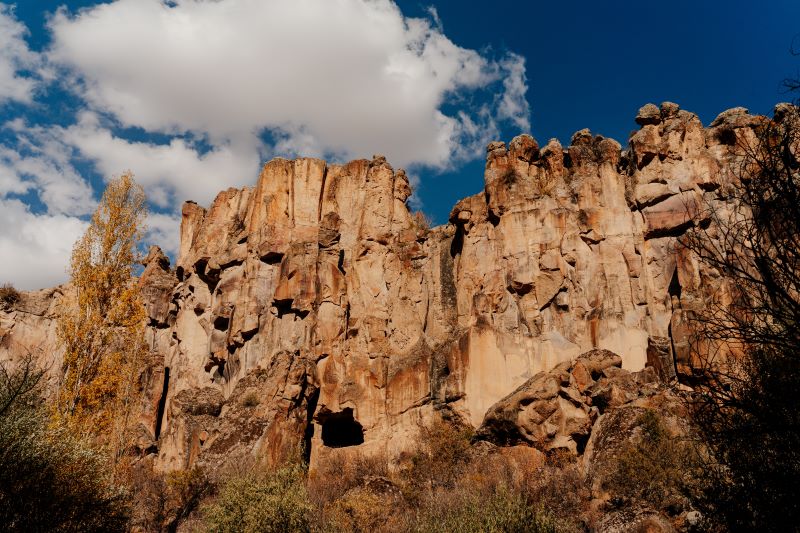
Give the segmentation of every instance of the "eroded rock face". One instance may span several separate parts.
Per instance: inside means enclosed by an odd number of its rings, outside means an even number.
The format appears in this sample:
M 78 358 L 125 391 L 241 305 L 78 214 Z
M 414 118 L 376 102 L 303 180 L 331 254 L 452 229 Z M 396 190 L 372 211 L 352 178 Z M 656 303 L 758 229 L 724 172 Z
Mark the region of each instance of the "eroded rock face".
M 639 372 L 650 362 L 649 377 L 667 379 L 691 371 L 687 320 L 717 288 L 718 279 L 678 245 L 678 238 L 700 220 L 706 206 L 725 206 L 726 191 L 736 184 L 731 170 L 735 140 L 751 138 L 760 118 L 732 109 L 705 129 L 696 116 L 668 103 L 643 107 L 636 119 L 640 126 L 624 152 L 616 141 L 579 130 L 566 149 L 553 139 L 542 147 L 529 135 L 488 145 L 484 192 L 458 202 L 445 225 L 431 229 L 420 226 L 405 204 L 411 192 L 405 172 L 393 169 L 381 155 L 336 166 L 317 159 L 277 160 L 266 163 L 255 187 L 222 191 L 207 210 L 191 202 L 184 204 L 180 248 L 174 272 L 160 250 L 151 250 L 141 281 L 149 319 L 147 333 L 153 367 L 145 386 L 151 396 L 143 423 L 158 452 L 157 465 L 164 470 L 184 468 L 199 462 L 217 466 L 249 453 L 276 460 L 304 445 L 314 466 L 336 447 L 397 457 L 411 446 L 419 428 L 438 411 L 478 428 L 493 416 L 503 418 L 503 402 L 544 401 L 550 414 L 524 411 L 530 428 L 560 412 L 557 432 L 533 430 L 515 440 L 528 443 L 542 438 L 548 447 L 580 448 L 583 431 L 594 422 L 591 406 L 625 400 L 627 389 L 606 372 Z M 25 295 L 25 299 L 44 299 L 32 312 L 22 304 L 0 311 L 1 358 L 10 358 L 12 339 L 53 339 L 52 312 L 58 291 L 46 296 Z M 596 357 L 575 358 L 591 350 L 609 350 L 620 357 L 598 371 Z M 537 375 L 555 368 L 559 378 L 539 383 Z
M 593 350 L 572 361 L 561 363 L 552 370 L 538 373 L 490 408 L 476 434 L 478 438 L 505 446 L 523 444 L 545 451 L 561 449 L 575 454 L 583 453 L 595 422 L 606 411 L 661 392 L 664 387 L 653 368 L 648 367 L 638 372 L 630 372 L 621 368 L 621 357 L 607 350 Z
M 53 288 L 26 292 L 20 292 L 20 299 L 11 305 L 0 303 L 0 363 L 11 366 L 18 364 L 26 357 L 34 357 L 46 370 L 45 379 L 53 387 L 57 382 L 63 356 L 58 346 L 56 318 L 60 302 L 66 291 L 71 290 L 67 285 Z

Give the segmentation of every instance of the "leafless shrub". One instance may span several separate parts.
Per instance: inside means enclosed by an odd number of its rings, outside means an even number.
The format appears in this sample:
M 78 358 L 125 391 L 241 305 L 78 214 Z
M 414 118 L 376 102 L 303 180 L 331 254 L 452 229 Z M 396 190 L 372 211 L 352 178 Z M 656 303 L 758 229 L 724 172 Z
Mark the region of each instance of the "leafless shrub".
M 21 297 L 21 295 L 17 289 L 12 285 L 8 283 L 4 283 L 0 288 L 0 303 L 2 303 L 10 306 L 13 305 L 19 301 Z

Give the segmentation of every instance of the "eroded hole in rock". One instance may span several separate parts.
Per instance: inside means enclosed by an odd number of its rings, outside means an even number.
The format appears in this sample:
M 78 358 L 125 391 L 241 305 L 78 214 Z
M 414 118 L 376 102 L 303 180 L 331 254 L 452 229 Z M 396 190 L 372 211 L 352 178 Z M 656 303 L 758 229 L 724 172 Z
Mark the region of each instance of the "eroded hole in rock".
M 451 242 L 450 251 L 451 257 L 455 258 L 456 255 L 460 255 L 462 251 L 463 247 L 464 239 L 464 230 L 462 226 L 458 226 L 455 234 Z
M 352 408 L 347 408 L 340 412 L 327 415 L 322 423 L 322 435 L 323 444 L 328 447 L 336 448 L 361 445 L 364 441 L 363 426 L 354 418 Z
M 643 154 L 641 159 L 637 165 L 639 170 L 640 170 L 646 166 L 654 159 L 656 154 L 651 152 L 647 152 Z
M 293 299 L 285 299 L 281 300 L 273 300 L 273 305 L 277 311 L 277 318 L 283 318 L 285 315 L 292 314 L 301 319 L 305 319 L 310 311 L 297 309 L 293 307 Z
M 668 288 L 668 292 L 670 296 L 676 296 L 680 301 L 682 290 L 678 275 L 678 270 L 676 266 Z
M 227 331 L 230 321 L 229 317 L 221 316 L 217 316 L 214 320 L 213 324 L 215 329 L 222 331 Z
M 520 295 L 518 296 L 523 296 L 531 292 L 533 288 L 533 283 L 529 283 L 519 282 L 514 281 L 508 285 L 507 289 L 510 293 Z M 543 308 L 550 304 L 548 301 Z
M 690 219 L 683 223 L 675 226 L 663 228 L 658 228 L 648 231 L 645 235 L 645 239 L 649 239 L 669 237 L 680 237 L 690 228 L 694 225 L 694 220 Z
M 155 432 L 155 440 L 159 439 L 163 423 L 163 420 L 168 391 L 170 375 L 170 367 L 164 367 L 164 374 L 162 392 L 157 408 Z
M 719 142 L 724 145 L 732 146 L 736 145 L 737 139 L 736 133 L 734 129 L 727 126 L 723 126 L 718 129 L 716 133 L 716 137 Z
M 346 271 L 344 270 L 345 252 L 344 250 L 340 250 L 339 253 L 338 259 L 338 263 L 337 265 L 338 269 L 341 273 L 346 275 Z
M 195 271 L 200 279 L 209 287 L 209 291 L 213 293 L 219 281 L 219 269 L 211 268 L 208 265 L 207 259 L 200 259 L 195 265 Z
M 587 434 L 577 434 L 573 435 L 573 439 L 576 443 L 576 447 L 578 455 L 583 455 L 590 436 L 587 432 Z
M 279 264 L 282 260 L 284 254 L 277 252 L 269 251 L 259 259 L 267 264 L 271 265 L 275 265 Z

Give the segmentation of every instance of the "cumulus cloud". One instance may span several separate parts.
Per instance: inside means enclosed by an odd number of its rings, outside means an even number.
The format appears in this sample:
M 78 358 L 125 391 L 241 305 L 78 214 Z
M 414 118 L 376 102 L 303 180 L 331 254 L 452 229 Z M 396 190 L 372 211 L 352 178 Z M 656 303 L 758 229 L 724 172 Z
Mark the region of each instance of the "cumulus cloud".
M 11 282 L 19 289 L 28 290 L 51 286 L 64 282 L 67 277 L 66 271 L 73 244 L 85 231 L 86 223 L 79 218 L 64 215 L 36 214 L 32 213 L 27 205 L 16 199 L 0 199 L 0 255 L 3 259 L 0 269 L 0 283 Z
M 239 186 L 254 179 L 257 174 L 259 163 L 258 147 L 252 138 L 237 143 L 229 142 L 222 143 L 203 153 L 185 140 L 178 138 L 173 139 L 167 144 L 131 141 L 115 135 L 107 128 L 102 125 L 94 113 L 83 113 L 75 125 L 61 129 L 61 139 L 78 150 L 82 157 L 91 160 L 102 175 L 108 177 L 126 170 L 134 171 L 137 182 L 143 185 L 150 201 L 162 208 L 176 206 L 185 200 L 194 200 L 201 203 L 209 203 L 220 190 L 233 186 Z
M 180 242 L 180 227 L 181 217 L 178 215 L 172 215 L 161 213 L 149 213 L 147 220 L 147 228 L 146 241 L 150 244 L 155 244 L 161 247 L 162 250 L 169 254 L 177 254 Z
M 0 198 L 13 194 L 20 194 L 33 190 L 50 214 L 84 215 L 92 212 L 96 203 L 93 197 L 93 190 L 90 184 L 77 172 L 72 164 L 73 148 L 64 142 L 61 128 L 57 126 L 47 127 L 33 127 L 20 120 L 15 120 L 2 127 L 16 134 L 16 145 L 12 147 L 0 145 Z
M 32 76 L 23 74 L 24 71 L 34 71 L 39 65 L 39 56 L 31 51 L 24 39 L 28 29 L 15 19 L 11 6 L 0 3 L 0 104 L 10 100 L 22 102 L 30 102 L 37 83 Z
M 0 102 L 37 106 L 55 81 L 76 99 L 74 121 L 59 119 L 58 124 L 18 117 L 0 126 L 0 211 L 0 256 L 14 258 L 0 266 L 0 276 L 25 288 L 62 282 L 72 242 L 80 235 L 99 195 L 87 178 L 87 163 L 105 178 L 131 169 L 157 210 L 148 217 L 148 239 L 170 253 L 178 249 L 180 203 L 188 198 L 207 205 L 221 189 L 253 183 L 263 160 L 275 156 L 319 156 L 339 161 L 382 153 L 396 166 L 409 167 L 415 184 L 427 169 L 446 169 L 482 155 L 487 142 L 498 137 L 502 124 L 530 129 L 524 57 L 511 53 L 496 54 L 459 47 L 448 38 L 436 9 L 429 9 L 427 18 L 407 18 L 392 0 L 110 0 L 72 12 L 63 7 L 49 18 L 50 48 L 40 55 L 26 44 L 27 29 L 15 19 L 11 8 L 0 2 Z M 421 200 L 414 195 L 411 208 L 421 208 Z
M 51 21 L 53 44 L 49 58 L 75 74 L 74 84 L 93 108 L 110 113 L 123 124 L 166 133 L 207 133 L 214 146 L 270 129 L 280 138 L 278 149 L 294 153 L 334 154 L 346 159 L 384 153 L 397 165 L 449 166 L 460 145 L 472 141 L 460 115 L 445 115 L 440 108 L 451 96 L 481 90 L 496 84 L 499 91 L 516 91 L 525 86 L 524 69 L 512 54 L 496 60 L 456 45 L 443 34 L 439 22 L 405 17 L 391 0 L 216 0 L 118 0 L 70 14 L 62 10 Z M 497 117 L 527 124 L 527 106 L 515 94 L 498 99 Z M 483 119 L 466 109 L 473 123 Z

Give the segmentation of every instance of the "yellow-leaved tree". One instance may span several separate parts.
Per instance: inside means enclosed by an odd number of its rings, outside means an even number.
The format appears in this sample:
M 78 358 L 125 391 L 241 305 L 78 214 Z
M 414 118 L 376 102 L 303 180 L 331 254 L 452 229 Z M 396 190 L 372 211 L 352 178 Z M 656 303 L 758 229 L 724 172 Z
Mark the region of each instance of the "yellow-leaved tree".
M 62 373 L 56 404 L 56 416 L 60 421 L 80 433 L 97 437 L 117 458 L 125 446 L 135 416 L 137 379 L 145 349 L 143 334 L 145 313 L 134 274 L 147 211 L 144 190 L 134 181 L 132 173 L 128 172 L 110 181 L 85 233 L 74 245 L 70 265 L 71 283 L 74 291 L 70 293 L 59 316 L 58 334 L 65 350 Z

